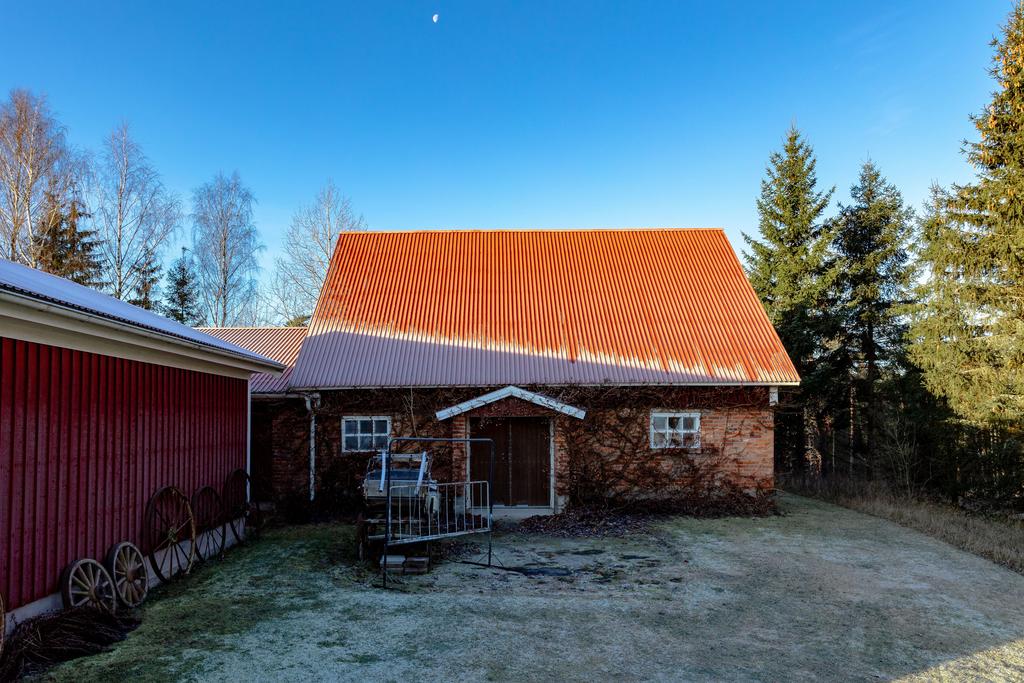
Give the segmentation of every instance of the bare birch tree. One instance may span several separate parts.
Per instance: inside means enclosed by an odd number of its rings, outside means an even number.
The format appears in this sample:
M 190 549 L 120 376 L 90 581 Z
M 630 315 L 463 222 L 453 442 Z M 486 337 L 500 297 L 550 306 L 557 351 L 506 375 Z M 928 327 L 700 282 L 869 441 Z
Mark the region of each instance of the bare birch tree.
M 101 250 L 107 285 L 112 296 L 124 300 L 146 298 L 146 291 L 155 278 L 153 269 L 168 238 L 174 233 L 181 219 L 180 201 L 166 190 L 159 175 L 130 134 L 129 126 L 124 122 L 111 133 L 104 142 L 97 171 L 97 186 L 95 218 L 102 245 Z
M 332 181 L 328 180 L 311 204 L 302 207 L 294 214 L 285 239 L 284 255 L 276 260 L 274 274 L 270 289 L 270 297 L 274 311 L 286 322 L 293 323 L 307 319 L 312 313 L 324 281 L 337 239 L 342 232 L 367 229 L 363 217 L 354 212 L 349 198 L 342 195 Z
M 7 101 L 0 104 L 0 256 L 35 267 L 39 263 L 34 246 L 40 243 L 38 231 L 54 223 L 57 217 L 47 214 L 63 203 L 52 198 L 70 196 L 85 170 L 85 157 L 72 151 L 66 141 L 64 128 L 55 118 L 43 96 L 37 96 L 26 90 L 15 89 L 11 91 Z
M 220 172 L 209 182 L 196 189 L 193 195 L 193 254 L 195 258 L 203 313 L 209 324 L 216 326 L 230 326 L 251 317 L 251 312 L 258 299 L 257 274 L 259 270 L 257 255 L 262 248 L 253 219 L 254 195 L 242 183 L 238 173 L 234 172 L 229 178 Z

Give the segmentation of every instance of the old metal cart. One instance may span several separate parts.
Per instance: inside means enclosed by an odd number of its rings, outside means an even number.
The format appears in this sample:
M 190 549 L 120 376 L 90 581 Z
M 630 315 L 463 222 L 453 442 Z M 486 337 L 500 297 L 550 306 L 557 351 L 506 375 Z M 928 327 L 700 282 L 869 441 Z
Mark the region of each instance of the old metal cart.
M 494 470 L 495 444 L 489 438 L 393 437 L 389 439 L 385 449 L 370 459 L 362 486 L 367 513 L 357 521 L 357 540 L 360 558 L 367 559 L 373 554 L 373 548 L 378 547 L 382 550 L 382 583 L 387 587 L 389 554 L 391 549 L 473 534 L 487 534 L 487 567 L 492 563 L 492 542 L 493 504 L 491 498 L 491 484 Z M 490 468 L 488 480 L 461 481 L 440 483 L 432 478 L 432 456 L 427 452 L 408 453 L 396 452 L 405 443 L 432 444 L 465 444 L 467 452 L 471 443 L 484 443 L 490 446 Z

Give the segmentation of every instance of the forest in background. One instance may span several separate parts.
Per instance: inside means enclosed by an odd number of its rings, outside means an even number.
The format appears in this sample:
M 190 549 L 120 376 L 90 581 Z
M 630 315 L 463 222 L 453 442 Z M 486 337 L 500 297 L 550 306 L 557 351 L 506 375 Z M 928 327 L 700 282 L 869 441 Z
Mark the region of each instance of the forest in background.
M 1021 509 L 1024 505 L 1024 453 L 1020 435 L 1024 410 L 1024 5 L 1017 3 L 996 41 L 990 74 L 996 85 L 990 102 L 972 118 L 978 139 L 963 142 L 961 150 L 975 173 L 971 183 L 933 188 L 926 206 L 916 213 L 874 163 L 867 161 L 836 212 L 828 213 L 836 188 L 819 185 L 813 148 L 797 129 L 790 130 L 781 149 L 770 156 L 758 201 L 759 233 L 745 236 L 747 273 L 803 380 L 800 388 L 790 394 L 776 422 L 776 464 L 778 472 L 802 480 L 871 480 L 907 497 L 929 494 L 976 509 Z

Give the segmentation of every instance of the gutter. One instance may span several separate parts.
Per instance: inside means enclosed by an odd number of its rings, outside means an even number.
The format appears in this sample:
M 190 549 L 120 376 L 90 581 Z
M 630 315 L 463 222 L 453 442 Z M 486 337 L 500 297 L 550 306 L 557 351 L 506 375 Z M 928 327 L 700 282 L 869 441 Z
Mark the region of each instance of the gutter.
M 149 329 L 143 326 L 128 323 L 61 304 L 43 302 L 36 298 L 5 289 L 0 289 L 0 300 L 4 300 L 42 312 L 56 314 L 103 327 L 196 350 L 219 358 L 221 363 L 253 371 L 274 373 L 280 375 L 287 366 L 255 354 L 249 355 L 222 349 L 176 335 Z
M 320 394 L 315 392 L 302 394 L 305 402 L 306 409 L 310 416 L 309 441 L 309 498 L 310 502 L 315 501 L 316 489 L 316 414 L 320 407 Z

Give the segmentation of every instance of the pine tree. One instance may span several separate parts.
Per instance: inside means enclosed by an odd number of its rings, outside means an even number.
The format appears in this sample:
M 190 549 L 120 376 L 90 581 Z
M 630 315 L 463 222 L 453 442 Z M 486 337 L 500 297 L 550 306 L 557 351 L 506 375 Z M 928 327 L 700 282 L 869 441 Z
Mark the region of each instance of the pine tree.
M 101 284 L 101 264 L 97 250 L 99 246 L 95 238 L 95 231 L 84 228 L 84 223 L 90 216 L 77 197 L 64 200 L 48 192 L 46 199 L 46 211 L 33 240 L 32 251 L 39 269 L 89 287 L 99 288 Z
M 834 373 L 826 342 L 835 335 L 835 324 L 830 297 L 836 274 L 830 255 L 831 231 L 823 217 L 835 188 L 819 191 L 817 187 L 816 160 L 811 147 L 795 127 L 789 130 L 782 150 L 771 153 L 758 202 L 760 241 L 744 234 L 749 251 L 745 256 L 750 281 L 763 303 L 802 379 L 802 387 L 794 413 L 780 415 L 777 453 L 792 466 L 801 467 L 808 444 L 807 432 L 827 398 L 829 377 Z
M 173 263 L 167 274 L 167 289 L 163 309 L 165 315 L 183 324 L 192 326 L 201 324 L 205 322 L 200 313 L 197 289 L 197 279 L 191 257 L 186 249 L 182 248 L 181 256 Z
M 847 375 L 850 464 L 852 469 L 855 455 L 866 462 L 871 459 L 878 414 L 877 390 L 880 368 L 889 367 L 901 359 L 906 328 L 899 309 L 906 301 L 913 273 L 908 256 L 912 229 L 913 211 L 905 206 L 901 193 L 883 177 L 877 167 L 870 160 L 862 166 L 858 182 L 850 189 L 854 204 L 841 207 L 835 226 L 833 249 L 837 257 L 838 277 L 836 281 L 840 320 L 839 355 Z
M 929 214 L 922 225 L 921 261 L 927 278 L 919 293 L 921 302 L 912 329 L 912 357 L 922 368 L 928 388 L 946 399 L 955 412 L 973 424 L 1019 428 L 1024 416 L 1024 3 L 1018 3 L 1010 14 L 1001 40 L 992 41 L 995 52 L 991 74 L 999 85 L 988 107 L 972 119 L 981 139 L 964 145 L 964 153 L 976 172 L 975 182 L 945 190 L 935 188 Z

